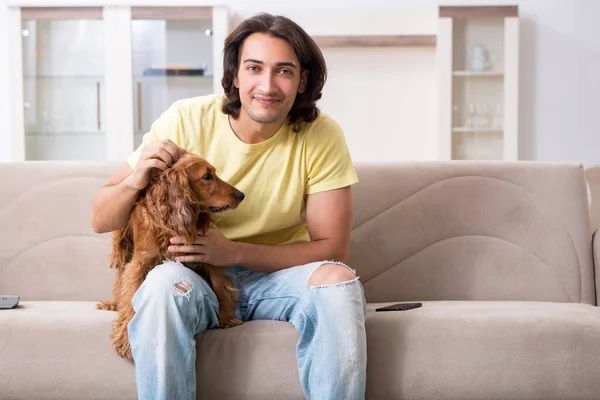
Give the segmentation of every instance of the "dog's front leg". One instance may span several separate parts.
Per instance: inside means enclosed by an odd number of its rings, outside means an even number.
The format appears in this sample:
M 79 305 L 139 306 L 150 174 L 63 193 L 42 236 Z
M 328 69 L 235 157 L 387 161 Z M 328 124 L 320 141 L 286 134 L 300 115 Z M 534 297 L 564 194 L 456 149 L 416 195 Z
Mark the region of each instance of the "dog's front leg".
M 219 326 L 222 328 L 230 328 L 243 324 L 236 316 L 235 312 L 237 299 L 236 292 L 232 285 L 230 278 L 224 274 L 222 268 L 205 265 L 209 277 L 210 283 L 219 303 Z

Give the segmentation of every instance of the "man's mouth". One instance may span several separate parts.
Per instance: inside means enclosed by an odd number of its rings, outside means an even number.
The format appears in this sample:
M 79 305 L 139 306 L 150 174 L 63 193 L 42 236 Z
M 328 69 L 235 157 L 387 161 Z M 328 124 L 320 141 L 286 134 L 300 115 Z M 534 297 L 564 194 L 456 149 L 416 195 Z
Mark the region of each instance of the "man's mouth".
M 259 97 L 254 97 L 255 100 L 260 103 L 264 105 L 273 105 L 279 102 L 281 100 L 277 98 Z
M 229 205 L 224 205 L 226 206 L 218 207 L 209 207 L 209 211 L 213 213 L 215 213 L 225 211 L 231 208 Z

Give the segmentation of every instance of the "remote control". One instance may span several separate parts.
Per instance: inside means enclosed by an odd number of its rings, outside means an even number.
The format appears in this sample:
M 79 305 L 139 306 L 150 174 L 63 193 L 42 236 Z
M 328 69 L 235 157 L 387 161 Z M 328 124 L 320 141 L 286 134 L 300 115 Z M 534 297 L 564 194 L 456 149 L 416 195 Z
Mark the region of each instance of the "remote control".
M 19 296 L 13 295 L 0 295 L 0 309 L 8 309 L 13 308 L 17 306 L 19 302 Z

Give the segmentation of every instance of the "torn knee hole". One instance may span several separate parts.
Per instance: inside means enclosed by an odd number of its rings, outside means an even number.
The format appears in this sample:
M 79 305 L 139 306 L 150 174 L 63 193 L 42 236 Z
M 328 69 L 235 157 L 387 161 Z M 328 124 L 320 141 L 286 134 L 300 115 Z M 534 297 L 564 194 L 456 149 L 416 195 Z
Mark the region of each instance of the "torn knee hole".
M 356 275 L 350 268 L 343 264 L 339 263 L 325 263 L 313 271 L 309 278 L 308 285 L 313 286 L 335 285 L 342 283 L 346 283 L 357 279 Z
M 191 292 L 194 286 L 194 285 L 190 278 L 188 277 L 181 281 L 177 282 L 173 284 L 173 292 L 175 296 L 184 297 L 185 297 L 189 300 L 190 296 L 190 292 Z

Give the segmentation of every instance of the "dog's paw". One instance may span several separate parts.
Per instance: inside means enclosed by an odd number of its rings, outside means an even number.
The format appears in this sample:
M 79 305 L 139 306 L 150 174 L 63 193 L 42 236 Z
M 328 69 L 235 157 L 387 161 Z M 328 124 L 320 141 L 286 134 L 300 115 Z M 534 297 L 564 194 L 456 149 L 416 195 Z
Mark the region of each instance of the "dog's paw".
M 116 304 L 110 301 L 104 301 L 96 304 L 96 309 L 100 310 L 115 311 L 116 311 L 117 307 Z
M 223 329 L 231 328 L 237 326 L 241 325 L 243 322 L 240 320 L 236 318 L 230 318 L 228 319 L 220 319 L 219 322 L 219 327 Z

